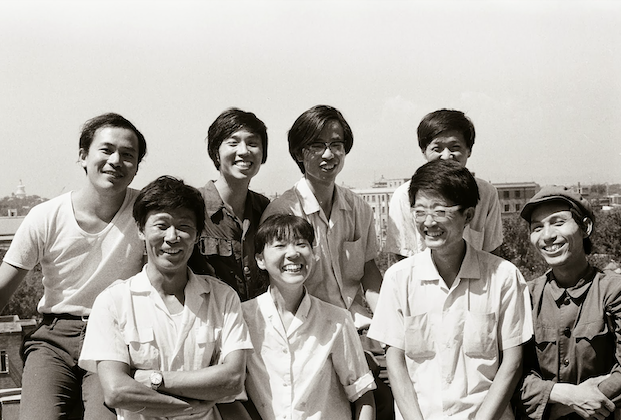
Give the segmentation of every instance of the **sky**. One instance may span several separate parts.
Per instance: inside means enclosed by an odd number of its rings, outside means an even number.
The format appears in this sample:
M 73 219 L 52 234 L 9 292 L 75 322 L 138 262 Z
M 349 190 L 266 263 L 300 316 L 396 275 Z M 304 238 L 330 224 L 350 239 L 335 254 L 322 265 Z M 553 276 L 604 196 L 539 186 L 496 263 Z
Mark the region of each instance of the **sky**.
M 473 121 L 478 134 L 467 167 L 481 178 L 494 182 L 528 182 L 566 184 L 621 183 L 621 2 L 615 0 L 511 1 L 438 0 L 430 1 L 305 0 L 295 1 L 136 1 L 0 1 L 0 197 L 10 195 L 22 181 L 27 193 L 49 198 L 81 187 L 86 177 L 77 162 L 80 127 L 89 118 L 107 112 L 118 112 L 134 123 L 147 139 L 148 151 L 131 186 L 139 189 L 161 174 L 174 175 L 197 187 L 219 175 L 207 154 L 205 140 L 209 126 L 222 111 L 233 106 L 255 113 L 268 126 L 268 159 L 251 183 L 251 189 L 270 195 L 284 192 L 302 176 L 288 152 L 286 133 L 298 116 L 313 105 L 326 103 L 340 109 L 354 132 L 354 145 L 336 182 L 361 189 L 381 178 L 408 178 L 424 161 L 416 140 L 416 128 L 424 115 L 440 108 L 462 109 Z

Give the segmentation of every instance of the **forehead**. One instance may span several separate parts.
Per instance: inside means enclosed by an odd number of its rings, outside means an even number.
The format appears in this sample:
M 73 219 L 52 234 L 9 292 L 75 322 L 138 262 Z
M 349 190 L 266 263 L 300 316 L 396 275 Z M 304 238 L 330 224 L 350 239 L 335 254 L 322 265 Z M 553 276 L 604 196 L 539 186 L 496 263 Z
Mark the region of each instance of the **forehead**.
M 180 208 L 152 210 L 148 212 L 146 220 L 148 224 L 149 221 L 154 222 L 160 220 L 181 221 L 179 220 L 187 221 L 189 220 L 196 224 L 196 215 L 194 211 L 186 207 L 180 207 Z
M 564 201 L 552 200 L 550 201 L 544 202 L 537 205 L 532 212 L 531 217 L 531 223 L 544 221 L 546 219 L 556 216 L 567 217 L 571 218 L 570 205 Z
M 330 120 L 325 124 L 318 137 L 319 140 L 335 140 L 339 139 L 340 140 L 344 138 L 344 132 L 342 127 L 340 123 L 336 120 Z
M 430 145 L 451 145 L 458 144 L 463 147 L 467 149 L 467 144 L 461 132 L 454 130 L 450 130 L 441 133 L 434 137 L 430 143 Z
M 449 207 L 453 205 L 451 202 L 437 191 L 427 190 L 420 190 L 416 192 L 415 201 L 415 206 L 431 207 L 436 206 L 445 206 Z
M 120 147 L 130 148 L 138 151 L 138 139 L 135 133 L 129 129 L 118 127 L 106 126 L 98 129 L 95 132 L 91 146 L 95 145 L 99 145 L 103 143 L 110 144 L 114 144 Z

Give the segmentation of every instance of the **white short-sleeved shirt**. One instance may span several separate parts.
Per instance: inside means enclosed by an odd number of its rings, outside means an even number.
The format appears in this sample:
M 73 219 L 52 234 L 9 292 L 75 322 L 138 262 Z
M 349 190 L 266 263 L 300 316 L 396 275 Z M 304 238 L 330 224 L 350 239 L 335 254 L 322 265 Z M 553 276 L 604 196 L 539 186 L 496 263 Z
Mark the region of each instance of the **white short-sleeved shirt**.
M 479 190 L 480 200 L 475 209 L 474 217 L 464 230 L 464 238 L 476 249 L 491 252 L 500 246 L 503 242 L 502 224 L 500 207 L 497 190 L 491 183 L 475 177 Z M 389 209 L 386 241 L 384 251 L 406 256 L 411 256 L 425 249 L 424 242 L 417 231 L 410 204 L 409 195 L 410 180 L 396 189 L 389 203 Z
M 405 351 L 407 369 L 415 390 L 423 416 L 427 420 L 451 418 L 458 419 L 470 419 L 474 418 L 490 388 L 500 364 L 500 357 L 503 350 L 523 344 L 533 335 L 530 300 L 527 286 L 519 270 L 510 262 L 468 245 L 458 276 L 449 290 L 441 278 L 432 260 L 429 249 L 397 263 L 387 270 L 368 337 Z M 500 419 L 513 419 L 511 409 L 507 408 Z
M 263 420 L 283 419 L 296 420 L 309 419 L 350 420 L 352 415 L 350 405 L 368 391 L 376 388 L 374 378 L 368 367 L 357 332 L 347 311 L 313 297 L 306 293 L 289 328 L 286 332 L 269 290 L 256 298 L 241 304 L 255 350 L 247 361 L 248 371 L 246 389 Z
M 366 262 L 374 259 L 377 254 L 377 242 L 372 209 L 362 198 L 346 188 L 336 185 L 333 206 L 329 221 L 311 190 L 306 179 L 303 178 L 292 187 L 270 203 L 263 214 L 262 220 L 273 214 L 283 213 L 296 215 L 306 219 L 313 227 L 316 236 L 314 250 L 316 264 L 305 284 L 310 294 L 324 301 L 349 310 L 354 318 L 356 326 L 370 323 L 371 315 L 363 303 L 361 281 L 364 274 L 364 266 Z
M 132 215 L 133 204 L 138 192 L 132 189 L 127 189 L 125 200 L 111 222 L 99 233 L 89 233 L 80 228 L 75 218 L 71 198 L 71 192 L 59 196 L 36 206 L 30 211 L 17 231 L 14 239 L 3 261 L 20 269 L 31 270 L 39 261 L 42 266 L 44 293 L 38 305 L 38 312 L 43 313 L 66 313 L 79 316 L 88 315 L 97 295 L 116 280 L 128 278 L 139 272 L 143 264 L 144 244 L 138 236 L 138 230 Z
M 185 302 L 179 330 L 158 293 L 152 286 L 147 276 L 145 267 L 141 272 L 128 280 L 116 282 L 102 293 L 96 300 L 88 323 L 83 347 L 78 366 L 90 371 L 96 371 L 96 363 L 102 360 L 124 362 L 132 368 L 147 370 L 176 371 L 195 370 L 222 363 L 227 355 L 236 350 L 253 349 L 242 312 L 240 301 L 234 290 L 224 283 L 212 277 L 195 275 L 188 269 L 189 280 L 185 288 Z M 119 419 L 132 420 L 156 419 L 120 409 L 116 411 Z M 220 418 L 217 410 L 211 409 L 202 416 L 195 414 L 192 419 L 211 420 Z

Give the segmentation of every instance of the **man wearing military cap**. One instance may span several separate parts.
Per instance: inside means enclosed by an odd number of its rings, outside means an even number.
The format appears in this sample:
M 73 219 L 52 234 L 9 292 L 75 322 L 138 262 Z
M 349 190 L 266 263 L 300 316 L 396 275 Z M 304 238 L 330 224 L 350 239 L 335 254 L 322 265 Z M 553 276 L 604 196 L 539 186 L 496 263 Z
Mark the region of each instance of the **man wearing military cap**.
M 614 418 L 615 407 L 621 406 L 621 276 L 603 272 L 589 263 L 587 257 L 592 248 L 591 237 L 596 219 L 588 201 L 578 194 L 564 187 L 550 186 L 541 189 L 523 208 L 520 215 L 529 223 L 530 242 L 551 268 L 547 273 L 528 283 L 533 306 L 534 342 L 525 350 L 524 377 L 519 387 L 519 408 L 524 418 L 539 419 L 575 419 L 586 418 L 601 419 Z

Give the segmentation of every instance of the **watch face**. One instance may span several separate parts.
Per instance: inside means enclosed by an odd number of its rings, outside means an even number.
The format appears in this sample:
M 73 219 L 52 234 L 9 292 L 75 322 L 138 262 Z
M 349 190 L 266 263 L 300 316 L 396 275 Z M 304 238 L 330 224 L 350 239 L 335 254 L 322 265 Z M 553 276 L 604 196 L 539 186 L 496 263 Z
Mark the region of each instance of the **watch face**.
M 151 385 L 153 389 L 157 389 L 161 384 L 163 380 L 162 374 L 159 372 L 153 372 L 150 376 Z

